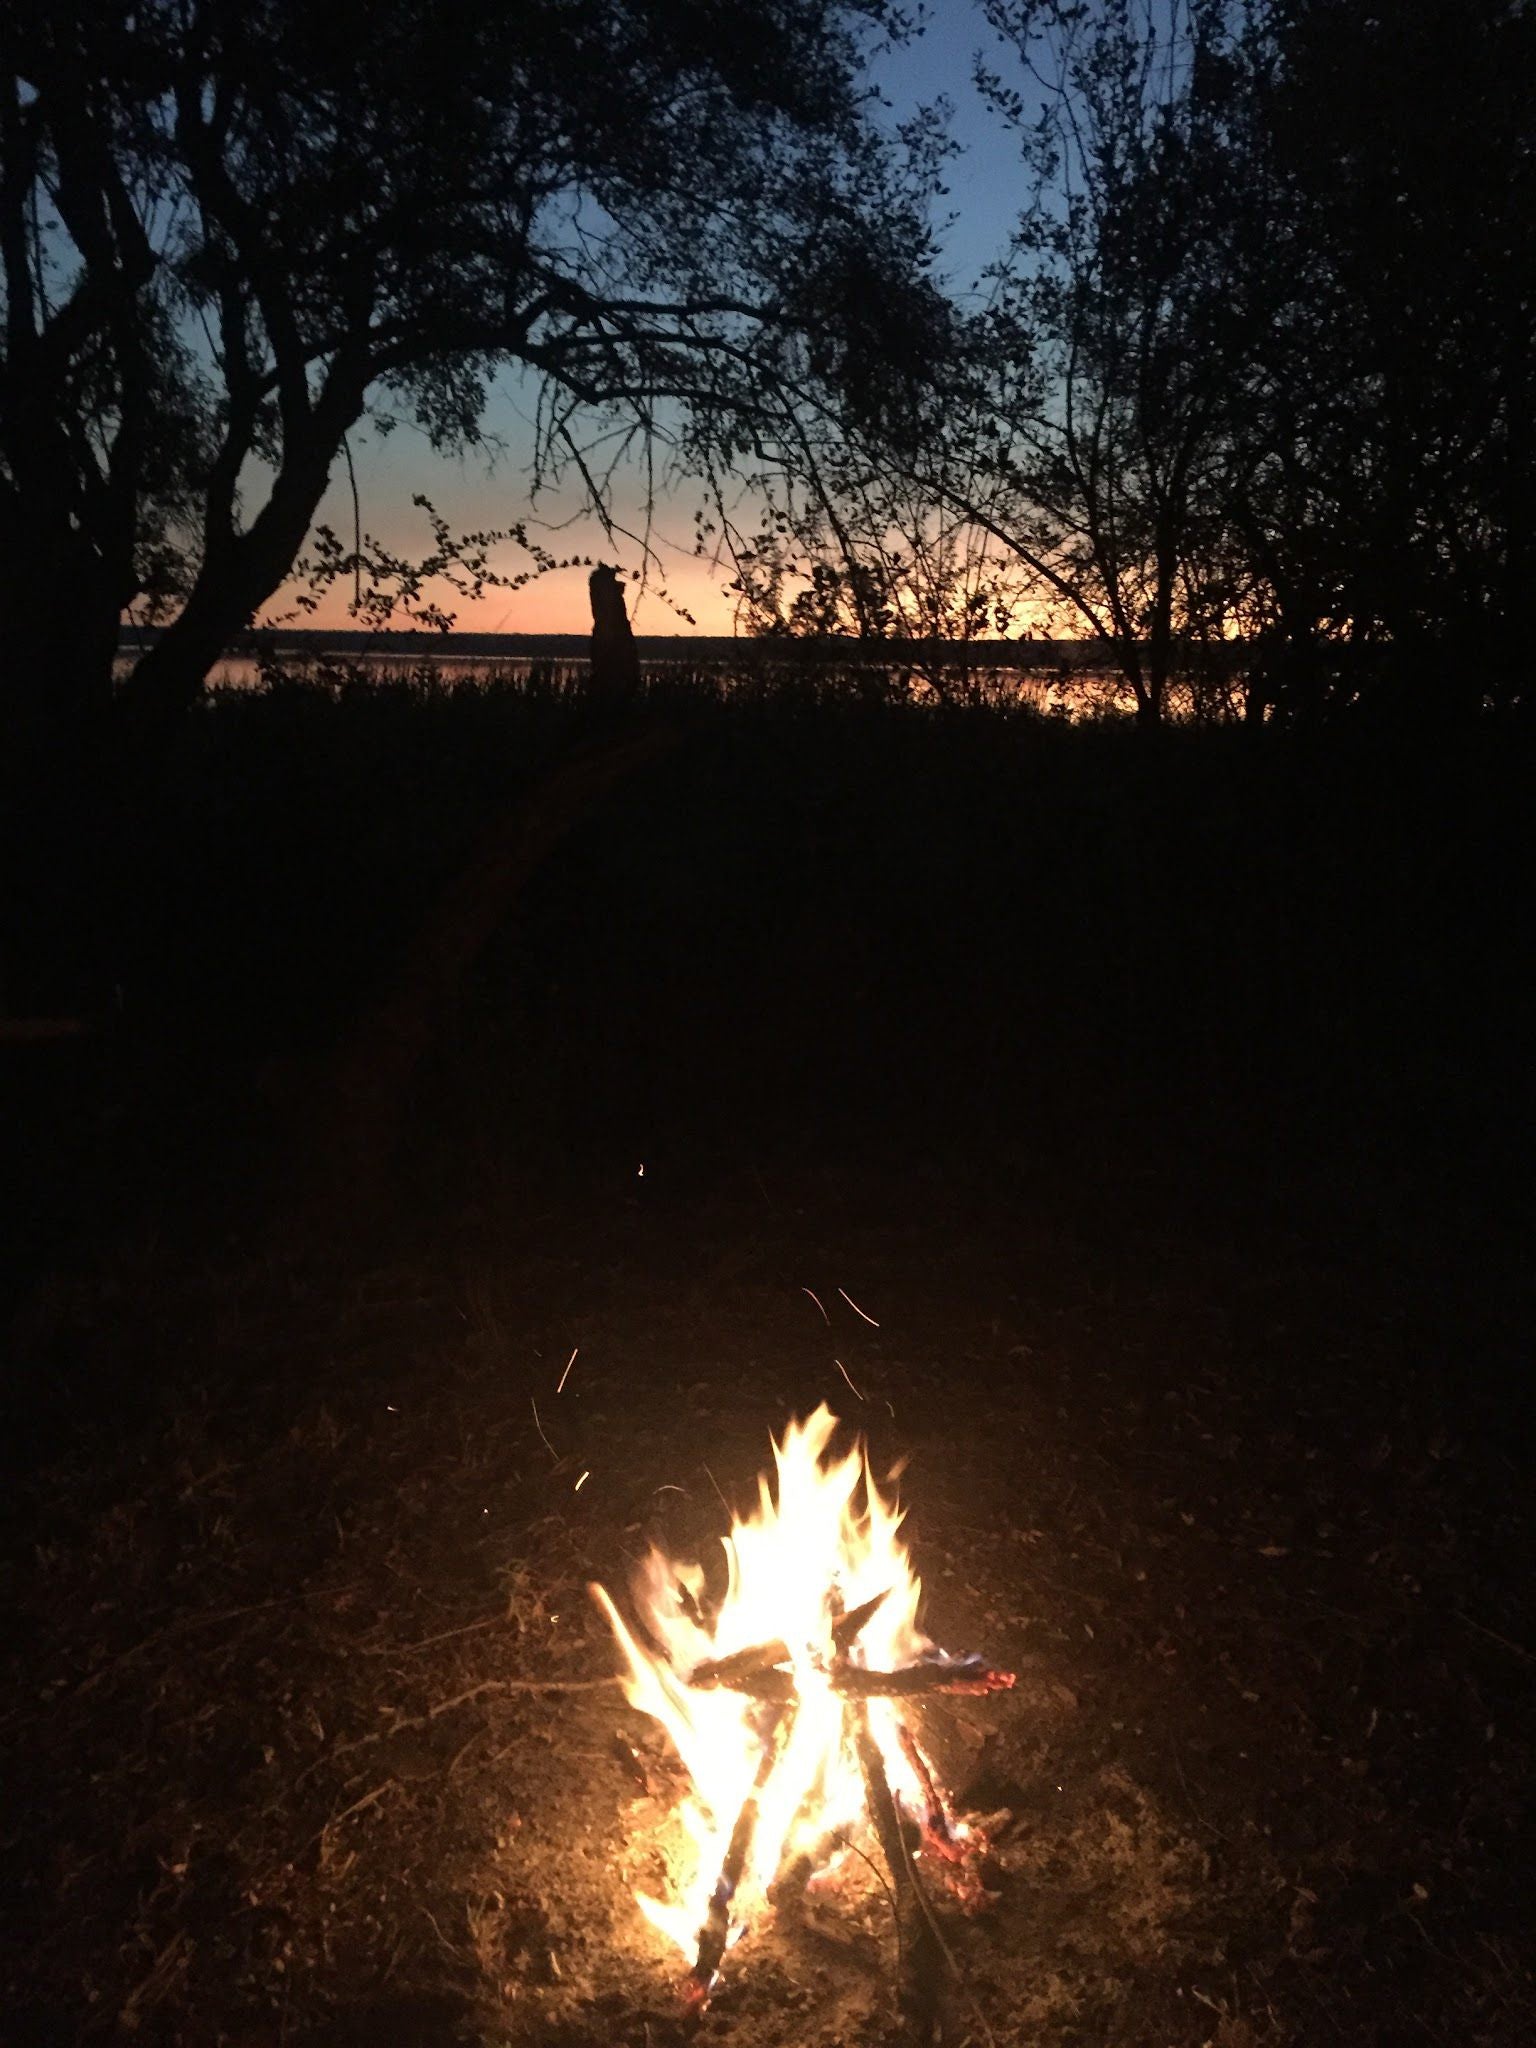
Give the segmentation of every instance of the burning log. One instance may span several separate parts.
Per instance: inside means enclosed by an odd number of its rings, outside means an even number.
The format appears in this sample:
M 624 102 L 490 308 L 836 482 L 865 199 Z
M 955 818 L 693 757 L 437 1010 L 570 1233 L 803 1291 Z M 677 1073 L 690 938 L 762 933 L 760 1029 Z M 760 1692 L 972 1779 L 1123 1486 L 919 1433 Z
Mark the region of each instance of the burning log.
M 768 1690 L 757 1694 L 754 1681 L 765 1679 L 767 1674 L 792 1663 L 792 1652 L 784 1641 L 776 1640 L 739 1650 L 723 1658 L 703 1662 L 689 1674 L 688 1684 L 695 1688 L 723 1687 L 773 1699 L 780 1696 L 769 1681 Z M 863 1629 L 886 1600 L 890 1588 L 833 1620 L 831 1629 L 833 1648 L 840 1658 L 845 1655 Z
M 911 1731 L 903 1724 L 898 1724 L 898 1741 L 924 1797 L 923 1832 L 925 1845 L 933 1845 L 946 1860 L 961 1853 L 955 1839 L 952 1819 L 945 1799 L 937 1784 L 929 1761 Z
M 834 1648 L 839 1655 L 846 1654 L 860 1634 L 888 1599 L 892 1588 L 888 1588 L 851 1610 L 838 1616 L 833 1622 L 831 1631 Z
M 793 1705 L 776 1707 L 762 1736 L 763 1747 L 753 1785 L 736 1818 L 719 1876 L 710 1896 L 708 1912 L 700 1930 L 697 1956 L 685 1984 L 684 1996 L 686 2005 L 701 2010 L 709 1996 L 731 1938 L 731 1907 L 742 1881 L 758 1825 L 761 1796 L 771 1781 L 794 1718 Z
M 1016 1673 L 994 1669 L 977 1656 L 924 1660 L 898 1670 L 873 1670 L 839 1661 L 831 1665 L 824 1674 L 833 1693 L 852 1700 L 885 1697 L 910 1698 L 924 1695 L 981 1696 L 1015 1687 Z M 769 1645 L 696 1668 L 688 1677 L 689 1686 L 702 1690 L 724 1689 L 758 1700 L 781 1701 L 795 1697 L 794 1670 L 781 1668 L 790 1657 L 783 1645 Z
M 898 1670 L 886 1671 L 849 1667 L 833 1672 L 833 1690 L 853 1698 L 892 1697 L 915 1697 L 930 1693 L 952 1696 L 981 1696 L 1015 1687 L 1016 1674 L 992 1668 L 977 1656 L 953 1659 L 923 1660 Z
M 764 1680 L 778 1668 L 790 1664 L 791 1653 L 787 1645 L 780 1640 L 742 1650 L 718 1660 L 708 1660 L 694 1668 L 688 1677 L 688 1684 L 695 1689 L 721 1688 L 752 1692 L 756 1681 Z M 776 1693 L 769 1692 L 759 1696 L 778 1697 Z
M 968 1912 L 977 1912 L 990 1901 L 977 1866 L 989 1847 L 986 1835 L 973 1826 L 962 1835 L 957 1833 L 954 1818 L 928 1758 L 911 1729 L 898 1720 L 896 1736 L 922 1797 L 921 1849 L 931 1858 L 951 1896 Z
M 856 1748 L 869 1809 L 894 1892 L 901 1971 L 897 2002 L 913 2042 L 927 2043 L 937 2036 L 942 1956 L 933 1916 L 904 1835 L 900 1808 L 889 1784 L 882 1752 L 871 1726 L 868 1706 L 858 1709 Z

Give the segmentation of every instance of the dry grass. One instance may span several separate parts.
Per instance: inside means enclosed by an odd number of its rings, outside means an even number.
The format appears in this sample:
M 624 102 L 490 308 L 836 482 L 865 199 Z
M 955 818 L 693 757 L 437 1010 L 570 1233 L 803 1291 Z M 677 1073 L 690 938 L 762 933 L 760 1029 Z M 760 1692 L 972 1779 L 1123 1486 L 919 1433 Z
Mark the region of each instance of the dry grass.
M 153 1257 L 107 1317 L 88 1287 L 49 1304 L 49 1321 L 197 1366 L 147 1429 L 99 1433 L 43 1479 L 7 1587 L 23 1623 L 9 1661 L 6 1749 L 25 1766 L 6 1803 L 7 2004 L 16 2041 L 545 2043 L 661 2045 L 678 2034 L 667 1958 L 630 1901 L 670 1854 L 666 1776 L 619 1696 L 586 1579 L 618 1580 L 645 1536 L 702 1548 L 787 1409 L 841 1393 L 834 1355 L 866 1391 L 878 1458 L 912 1450 L 913 1527 L 936 1631 L 1031 1669 L 1013 1699 L 934 1705 L 927 1730 L 955 1786 L 999 1823 L 993 1912 L 945 1930 L 959 1970 L 950 2038 L 1007 2043 L 1299 2044 L 1327 2038 L 1501 2044 L 1528 2038 L 1536 2007 L 1519 1929 L 1500 1914 L 1501 1867 L 1530 1732 L 1509 1583 L 1495 1569 L 1516 1503 L 1489 1445 L 1439 1442 L 1360 1295 L 1335 1287 L 1297 1312 L 1297 1270 L 1121 1264 L 1112 1290 L 1083 1241 L 1034 1219 L 1024 1242 L 978 1244 L 959 1206 L 899 1226 L 873 1188 L 784 1185 L 690 1216 L 607 1218 L 600 1260 L 566 1216 L 506 1254 L 484 1225 L 418 1263 L 188 1267 Z M 701 2038 L 757 2048 L 891 2039 L 892 1922 L 879 1886 L 867 1879 L 750 1937 L 733 1956 Z M 1303 1359 L 1329 1341 L 1371 1351 L 1344 1402 Z M 830 1331 L 800 1288 L 835 1304 L 840 1283 L 880 1315 L 878 1332 L 836 1306 Z M 1360 1403 L 1374 1385 L 1389 1448 Z

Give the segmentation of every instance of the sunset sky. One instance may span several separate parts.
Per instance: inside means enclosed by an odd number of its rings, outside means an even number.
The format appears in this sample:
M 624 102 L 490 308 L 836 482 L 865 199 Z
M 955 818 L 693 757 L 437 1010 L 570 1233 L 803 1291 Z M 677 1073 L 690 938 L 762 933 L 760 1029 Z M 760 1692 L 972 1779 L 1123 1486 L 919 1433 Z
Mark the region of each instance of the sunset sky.
M 505 528 L 522 519 L 536 538 L 562 558 L 572 554 L 616 561 L 627 574 L 644 568 L 641 547 L 632 541 L 617 549 L 593 519 L 572 519 L 576 500 L 551 496 L 530 507 L 526 471 L 533 389 L 504 372 L 484 421 L 488 438 L 502 452 L 444 459 L 418 429 L 403 425 L 386 439 L 364 429 L 351 437 L 364 529 L 402 553 L 425 553 L 428 535 L 425 516 L 410 503 L 414 493 L 426 494 L 455 532 Z M 1006 240 L 1021 195 L 1016 152 L 982 106 L 971 79 L 973 57 L 993 39 L 971 0 L 939 0 L 925 35 L 882 60 L 876 74 L 897 121 L 942 95 L 952 104 L 951 132 L 964 151 L 952 166 L 940 213 L 956 215 L 943 236 L 946 276 L 957 290 L 970 286 Z M 647 633 L 730 633 L 733 613 L 723 587 L 730 573 L 692 555 L 691 514 L 695 500 L 685 487 L 662 511 L 651 542 L 659 558 L 644 589 L 631 591 L 630 611 L 637 630 Z M 519 592 L 492 590 L 476 605 L 443 596 L 461 631 L 586 633 L 591 627 L 584 568 L 551 573 Z M 353 507 L 345 467 L 338 464 L 320 519 L 350 538 Z M 308 624 L 337 627 L 347 625 L 347 591 L 335 588 Z M 641 493 L 638 479 L 616 504 L 615 517 L 639 530 Z M 525 558 L 509 547 L 497 556 L 497 567 L 513 574 Z M 284 591 L 267 607 L 266 617 L 279 617 L 291 609 L 291 591 Z M 674 604 L 693 614 L 693 626 L 658 594 L 664 582 Z

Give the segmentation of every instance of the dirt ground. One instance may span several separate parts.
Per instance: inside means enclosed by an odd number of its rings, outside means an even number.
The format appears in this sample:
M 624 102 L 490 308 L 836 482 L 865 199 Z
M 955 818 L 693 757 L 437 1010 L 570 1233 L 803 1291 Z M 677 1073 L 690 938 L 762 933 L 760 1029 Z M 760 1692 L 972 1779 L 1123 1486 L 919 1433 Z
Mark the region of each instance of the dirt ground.
M 877 1471 L 899 1459 L 930 1634 L 1021 1671 L 1016 1693 L 925 1707 L 924 1731 L 963 1807 L 997 1815 L 988 1912 L 944 1919 L 949 2043 L 1249 2048 L 1297 2042 L 1511 2044 L 1536 2039 L 1536 2000 L 1522 1879 L 1530 1861 L 1531 1644 L 1517 1334 L 1464 1248 L 1355 1248 L 1208 1200 L 1197 1214 L 1124 1182 L 1079 1195 L 929 1172 L 760 1167 L 704 1182 L 660 1162 L 512 1217 L 482 1212 L 345 1253 L 175 1252 L 146 1240 L 28 1305 L 15 1343 L 101 1390 L 69 1445 L 10 1500 L 5 1718 L 3 2039 L 16 2047 L 123 2038 L 163 2044 L 398 2043 L 660 2048 L 683 2039 L 672 1957 L 632 1903 L 676 1848 L 663 1767 L 611 1679 L 618 1660 L 585 1585 L 620 1587 L 649 1540 L 704 1556 L 766 1462 L 769 1433 L 822 1398 L 869 1435 Z M 734 1950 L 696 2038 L 720 2048 L 847 2048 L 898 2040 L 894 1919 L 873 1877 L 759 1928 Z

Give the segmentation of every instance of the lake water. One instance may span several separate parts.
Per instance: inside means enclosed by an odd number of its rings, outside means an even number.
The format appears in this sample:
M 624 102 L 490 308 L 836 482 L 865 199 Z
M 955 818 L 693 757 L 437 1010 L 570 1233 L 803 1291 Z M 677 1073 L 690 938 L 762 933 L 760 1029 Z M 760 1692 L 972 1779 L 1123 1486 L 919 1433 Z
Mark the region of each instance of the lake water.
M 429 648 L 344 650 L 319 656 L 307 649 L 281 653 L 282 670 L 296 682 L 323 688 L 357 676 L 386 685 L 428 675 L 435 684 L 526 685 L 536 678 L 544 688 L 580 688 L 589 672 L 585 654 L 481 654 Z M 1126 708 L 1123 689 L 1114 680 L 1083 667 L 1058 663 L 1024 666 L 985 661 L 967 671 L 956 668 L 942 678 L 943 695 L 956 702 L 1028 706 L 1040 712 L 1080 719 Z M 807 667 L 754 650 L 723 660 L 714 642 L 694 656 L 680 648 L 661 657 L 641 657 L 642 676 L 658 682 L 712 673 L 725 694 L 751 685 L 753 678 L 800 673 L 819 682 L 843 678 L 849 690 L 859 688 L 878 662 Z M 255 655 L 233 653 L 222 657 L 209 676 L 210 689 L 246 690 L 262 687 L 261 663 Z M 893 685 L 904 675 L 914 701 L 935 701 L 940 693 L 905 661 L 888 665 L 885 673 Z M 120 653 L 117 672 L 124 675 L 133 666 L 134 652 Z

